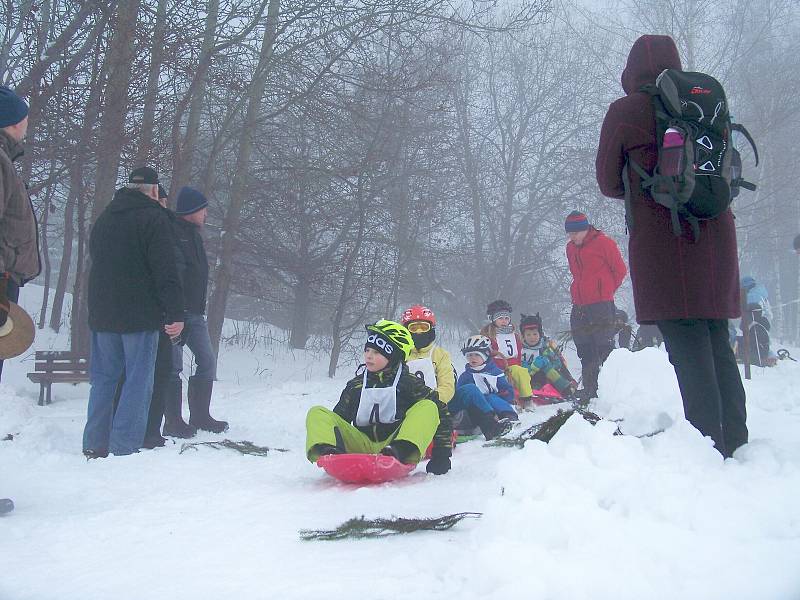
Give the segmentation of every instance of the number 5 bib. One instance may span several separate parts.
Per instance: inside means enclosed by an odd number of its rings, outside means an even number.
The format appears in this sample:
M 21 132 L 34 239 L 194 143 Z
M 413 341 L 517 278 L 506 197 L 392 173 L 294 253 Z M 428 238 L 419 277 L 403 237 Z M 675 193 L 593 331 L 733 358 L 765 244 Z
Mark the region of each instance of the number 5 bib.
M 496 334 L 496 340 L 499 352 L 509 358 L 513 358 L 517 356 L 518 352 L 516 336 L 513 332 L 512 334 Z
M 356 426 L 367 426 L 381 424 L 390 424 L 396 422 L 397 402 L 396 394 L 398 381 L 402 373 L 402 364 L 398 369 L 392 386 L 383 388 L 379 387 L 367 388 L 367 372 L 365 368 L 362 384 L 362 388 L 355 422 Z

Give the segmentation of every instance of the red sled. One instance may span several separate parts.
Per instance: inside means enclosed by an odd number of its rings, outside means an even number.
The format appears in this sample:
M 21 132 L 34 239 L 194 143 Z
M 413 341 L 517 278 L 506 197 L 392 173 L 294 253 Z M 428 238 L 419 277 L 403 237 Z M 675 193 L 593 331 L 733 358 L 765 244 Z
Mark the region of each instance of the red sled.
M 416 468 L 416 464 L 405 464 L 392 457 L 379 454 L 357 454 L 336 454 L 319 456 L 316 465 L 324 470 L 327 474 L 342 482 L 366 484 L 383 483 L 406 477 Z
M 541 406 L 556 403 L 564 399 L 560 392 L 555 387 L 548 383 L 543 386 L 544 387 L 532 390 L 532 401 L 537 405 Z

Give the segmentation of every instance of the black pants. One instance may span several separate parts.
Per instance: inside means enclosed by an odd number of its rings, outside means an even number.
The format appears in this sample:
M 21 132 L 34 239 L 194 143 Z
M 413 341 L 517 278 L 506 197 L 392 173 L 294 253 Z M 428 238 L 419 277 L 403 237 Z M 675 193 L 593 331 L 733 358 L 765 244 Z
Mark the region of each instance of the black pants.
M 20 288 L 13 279 L 9 278 L 7 282 L 7 296 L 8 300 L 17 303 L 19 298 L 19 292 Z M 0 378 L 2 377 L 3 361 L 4 360 L 0 360 Z
M 615 324 L 616 309 L 613 302 L 600 302 L 593 304 L 580 306 L 573 305 L 570 317 L 571 332 L 578 356 L 581 361 L 583 387 L 591 397 L 595 397 L 597 393 L 599 371 L 602 364 L 614 348 L 614 337 L 617 331 Z
M 169 392 L 171 374 L 173 370 L 173 345 L 168 335 L 162 331 L 159 336 L 157 355 L 154 376 L 154 382 L 151 402 L 148 415 L 148 422 L 145 437 L 156 437 L 160 435 L 162 422 L 164 415 L 166 396 Z
M 683 319 L 656 322 L 664 338 L 670 361 L 674 367 L 682 397 L 685 415 L 688 421 L 704 435 L 712 438 L 716 447 L 725 458 L 731 456 L 736 449 L 748 441 L 746 418 L 745 394 L 735 357 L 728 340 L 728 322 L 724 319 Z

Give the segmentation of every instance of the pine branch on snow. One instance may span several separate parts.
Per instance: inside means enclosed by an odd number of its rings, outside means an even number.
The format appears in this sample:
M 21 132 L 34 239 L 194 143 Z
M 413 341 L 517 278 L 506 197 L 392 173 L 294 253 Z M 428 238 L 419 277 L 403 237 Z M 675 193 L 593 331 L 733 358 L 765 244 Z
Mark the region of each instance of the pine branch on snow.
M 532 440 L 538 440 L 547 443 L 554 437 L 571 416 L 577 412 L 588 422 L 593 425 L 600 421 L 601 417 L 592 412 L 580 407 L 576 406 L 574 408 L 566 410 L 559 409 L 557 413 L 543 422 L 534 425 L 525 430 L 518 435 L 512 438 L 498 438 L 484 445 L 492 447 L 513 447 L 522 448 L 527 441 Z M 613 435 L 623 435 L 618 427 Z
M 300 538 L 307 541 L 317 540 L 332 541 L 348 538 L 361 539 L 382 537 L 420 531 L 443 531 L 448 530 L 465 518 L 480 518 L 483 513 L 469 512 L 462 512 L 431 518 L 401 518 L 396 517 L 389 519 L 382 518 L 372 519 L 365 519 L 364 516 L 350 519 L 333 530 L 300 530 Z
M 270 451 L 283 452 L 288 452 L 288 449 L 278 448 L 272 448 L 264 446 L 258 446 L 249 441 L 240 441 L 238 442 L 227 439 L 220 441 L 185 443 L 182 444 L 179 454 L 189 449 L 197 450 L 199 446 L 207 446 L 217 450 L 223 448 L 235 450 L 242 454 L 260 456 L 267 456 Z

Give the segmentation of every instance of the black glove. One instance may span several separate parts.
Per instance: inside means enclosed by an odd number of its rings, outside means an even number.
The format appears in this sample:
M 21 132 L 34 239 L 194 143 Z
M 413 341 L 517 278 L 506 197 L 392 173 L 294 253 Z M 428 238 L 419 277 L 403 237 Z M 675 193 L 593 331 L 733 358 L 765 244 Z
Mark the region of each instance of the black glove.
M 438 475 L 446 474 L 451 469 L 450 452 L 450 448 L 437 448 L 432 449 L 432 456 L 426 467 L 426 472 Z
M 6 324 L 9 310 L 10 310 L 10 305 L 7 293 L 7 287 L 9 279 L 8 273 L 0 273 L 0 327 Z

